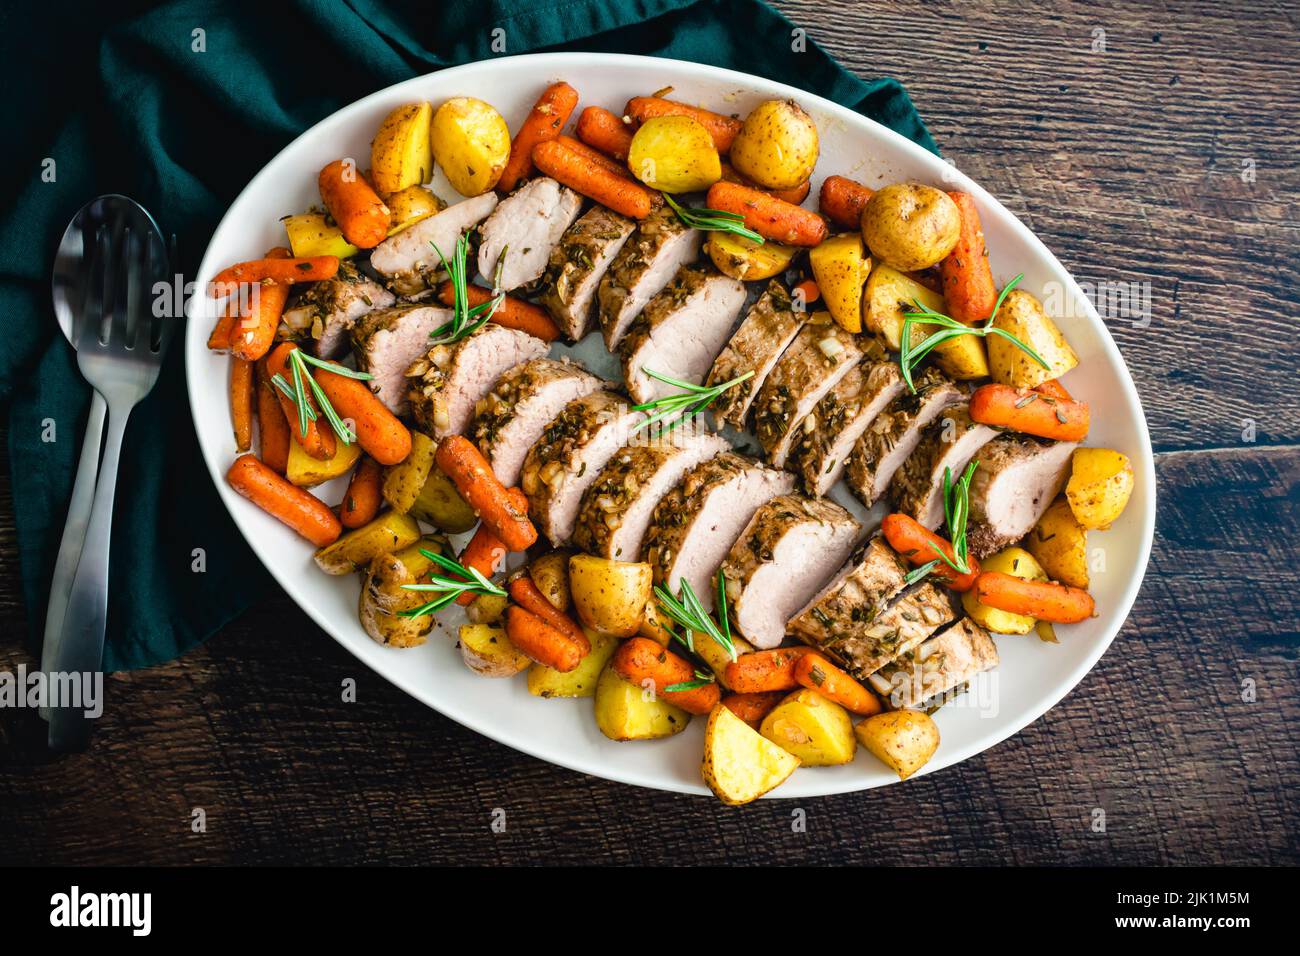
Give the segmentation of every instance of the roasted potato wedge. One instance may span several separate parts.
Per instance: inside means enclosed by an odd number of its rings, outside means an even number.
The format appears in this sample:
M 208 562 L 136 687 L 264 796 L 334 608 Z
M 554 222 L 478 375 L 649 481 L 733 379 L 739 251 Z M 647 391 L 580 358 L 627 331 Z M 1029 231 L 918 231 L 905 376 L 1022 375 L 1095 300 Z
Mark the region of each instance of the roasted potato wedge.
M 376 191 L 386 198 L 411 186 L 428 182 L 432 176 L 433 164 L 430 148 L 430 127 L 433 106 L 427 102 L 400 105 L 390 113 L 381 124 L 372 143 L 370 179 Z
M 466 608 L 466 615 L 472 623 L 496 625 L 500 622 L 509 604 L 509 600 L 506 596 L 491 594 L 479 594 Z
M 1013 335 L 1038 353 L 1051 368 L 1045 368 L 1013 343 L 1000 336 L 991 335 L 986 338 L 992 379 L 999 383 L 1031 388 L 1061 376 L 1078 364 L 1078 358 L 1054 322 L 1046 314 L 1040 302 L 1027 292 L 1017 288 L 1007 294 L 994 319 L 993 326 Z
M 1087 546 L 1087 531 L 1078 521 L 1065 497 L 1059 497 L 1046 511 L 1025 540 L 1026 549 L 1034 556 L 1050 579 L 1075 587 L 1087 589 L 1089 585 L 1089 576 Z
M 691 719 L 689 713 L 648 693 L 639 686 L 625 680 L 607 662 L 598 679 L 594 697 L 595 718 L 598 728 L 608 738 L 621 741 L 651 739 L 671 736 L 683 731 Z
M 532 661 L 510 642 L 504 629 L 484 624 L 466 624 L 459 627 L 459 643 L 463 660 L 468 668 L 481 676 L 497 678 L 512 677 L 531 665 Z
M 320 212 L 285 217 L 283 221 L 292 253 L 296 257 L 309 257 L 332 255 L 341 259 L 355 256 L 359 251 L 358 247 L 348 243 L 339 227 Z
M 938 727 L 929 715 L 921 711 L 899 710 L 874 715 L 858 723 L 854 730 L 857 739 L 865 748 L 898 774 L 901 779 L 906 779 L 926 764 L 936 751 L 940 741 Z
M 411 430 L 411 450 L 406 459 L 385 469 L 382 492 L 384 498 L 394 510 L 405 514 L 410 511 L 424 486 L 433 467 L 437 444 L 432 438 L 416 430 Z
M 742 236 L 719 231 L 710 232 L 705 248 L 714 265 L 724 274 L 732 278 L 745 281 L 753 281 L 771 278 L 785 272 L 798 252 L 799 248 L 770 241 L 759 244 Z
M 434 526 L 450 534 L 464 533 L 474 527 L 478 521 L 478 517 L 468 503 L 464 501 L 452 480 L 434 464 L 427 470 L 427 475 L 417 497 L 407 511 L 411 516 Z
M 906 313 L 918 311 L 916 302 L 935 312 L 946 313 L 946 303 L 943 296 L 894 268 L 876 262 L 867 281 L 862 308 L 866 325 L 888 349 L 898 352 Z M 972 380 L 988 376 L 989 370 L 983 340 L 974 336 L 960 336 L 945 341 L 930 353 L 936 364 L 949 376 L 958 380 Z M 912 328 L 912 346 L 919 345 L 930 335 L 939 330 L 937 326 L 915 324 Z
M 711 135 L 701 123 L 689 116 L 660 116 L 645 121 L 634 135 L 628 152 L 628 167 L 635 177 L 651 188 L 674 194 L 703 191 L 721 178 L 721 161 Z
M 814 121 L 798 104 L 789 100 L 768 100 L 755 107 L 746 118 L 729 151 L 729 160 L 737 172 L 763 188 L 777 190 L 791 189 L 808 180 L 812 174 L 819 156 L 819 135 Z
M 830 237 L 809 252 L 809 259 L 814 277 L 826 307 L 838 324 L 848 332 L 857 333 L 862 331 L 863 287 L 871 270 L 871 260 L 866 256 L 861 236 L 855 232 Z
M 575 554 L 569 560 L 569 583 L 572 603 L 582 623 L 603 633 L 625 638 L 636 633 L 641 624 L 645 606 L 652 594 L 652 571 L 649 564 L 615 561 L 585 554 Z
M 986 606 L 978 601 L 976 590 L 972 588 L 961 596 L 963 606 L 968 616 L 986 629 L 997 633 L 1010 634 L 1026 634 L 1035 627 L 1035 618 Z M 1026 580 L 1047 581 L 1047 575 L 1031 553 L 1019 547 L 1009 547 L 980 562 L 981 571 L 1001 572 Z
M 421 532 L 415 520 L 396 511 L 389 511 L 380 515 L 366 525 L 351 531 L 315 553 L 314 558 L 319 567 L 328 574 L 343 575 L 363 567 L 378 555 L 391 554 L 411 545 L 421 539 Z
M 289 482 L 302 488 L 310 488 L 348 473 L 355 465 L 361 454 L 360 447 L 355 441 L 345 445 L 340 442 L 336 444 L 335 454 L 329 459 L 318 459 L 308 455 L 298 442 L 291 437 L 286 469 L 286 477 Z
M 1071 512 L 1082 527 L 1091 530 L 1105 530 L 1119 517 L 1126 507 L 1134 488 L 1135 478 L 1130 458 L 1122 453 L 1110 449 L 1094 448 L 1078 448 L 1073 452 L 1071 475 L 1066 486 L 1066 494 Z
M 636 634 L 654 640 L 662 646 L 667 648 L 672 642 L 674 634 L 666 625 L 666 619 L 659 613 L 656 600 L 647 600 Z
M 392 236 L 410 226 L 441 211 L 444 207 L 436 195 L 422 185 L 414 185 L 401 190 L 388 197 L 385 202 L 390 211 L 390 226 L 387 236 Z
M 960 212 L 955 202 L 945 193 L 933 187 L 917 183 L 899 183 L 883 187 L 872 196 L 863 211 L 861 223 L 863 237 L 874 257 L 902 271 L 924 270 L 937 264 L 949 254 L 958 241 L 961 225 Z
M 447 538 L 439 534 L 427 534 L 421 536 L 416 542 L 398 551 L 394 555 L 415 577 L 422 577 L 432 569 L 434 562 L 422 552 L 427 551 L 444 555 L 449 553 Z
M 533 663 L 528 670 L 527 683 L 529 692 L 535 696 L 546 698 L 560 697 L 567 698 L 591 697 L 595 695 L 597 684 L 606 664 L 613 655 L 620 643 L 618 638 L 600 633 L 588 628 L 586 634 L 592 648 L 575 669 L 569 672 L 562 672 L 538 663 Z
M 706 728 L 702 775 L 705 782 L 721 801 L 729 805 L 741 805 L 751 802 L 773 789 L 789 777 L 800 764 L 799 758 L 767 739 L 743 721 L 720 702 L 710 714 Z
M 380 554 L 371 561 L 359 597 L 359 620 L 366 633 L 378 643 L 393 647 L 405 648 L 423 644 L 434 623 L 434 615 L 403 616 L 403 612 L 418 608 L 428 602 L 428 595 L 418 591 L 404 590 L 403 585 L 416 584 L 427 570 L 428 560 L 421 555 L 414 556 L 425 564 L 423 568 L 413 562 L 409 564 L 403 558 L 406 552 L 395 554 Z
M 542 555 L 530 562 L 528 572 L 531 579 L 541 593 L 562 613 L 567 613 L 571 604 L 568 570 L 568 563 L 574 552 L 567 550 L 555 550 Z
M 847 709 L 810 689 L 800 689 L 787 697 L 764 718 L 760 729 L 761 735 L 797 757 L 804 766 L 833 766 L 851 762 L 856 752 L 856 744 L 852 722 Z
M 472 97 L 455 97 L 442 104 L 433 116 L 431 127 L 431 139 L 433 158 L 442 169 L 453 187 L 465 197 L 480 195 L 495 187 L 509 158 L 511 145 L 509 130 L 500 113 L 488 103 Z

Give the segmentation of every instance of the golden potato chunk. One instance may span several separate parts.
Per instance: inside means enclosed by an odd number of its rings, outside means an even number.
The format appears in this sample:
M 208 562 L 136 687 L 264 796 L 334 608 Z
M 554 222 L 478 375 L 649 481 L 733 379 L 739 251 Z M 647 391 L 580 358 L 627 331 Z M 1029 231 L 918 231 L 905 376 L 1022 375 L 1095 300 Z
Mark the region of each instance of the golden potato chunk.
M 744 805 L 769 792 L 789 777 L 800 764 L 799 758 L 767 739 L 739 718 L 723 704 L 719 703 L 711 712 L 706 726 L 704 756 L 701 769 L 704 781 L 723 803 L 730 805 Z
M 804 766 L 830 766 L 848 763 L 854 758 L 856 746 L 852 722 L 847 709 L 810 689 L 802 689 L 792 693 L 766 716 L 759 729 L 762 735 L 798 758 Z
M 936 751 L 940 741 L 938 727 L 929 715 L 921 711 L 899 710 L 875 715 L 860 722 L 855 728 L 855 734 L 859 742 L 870 752 L 898 774 L 901 779 L 906 779 L 926 764 Z
M 1133 492 L 1135 481 L 1134 473 L 1130 459 L 1116 450 L 1096 448 L 1080 448 L 1073 451 L 1071 475 L 1066 486 L 1066 494 L 1070 508 L 1080 525 L 1089 530 L 1105 530 L 1122 514 Z

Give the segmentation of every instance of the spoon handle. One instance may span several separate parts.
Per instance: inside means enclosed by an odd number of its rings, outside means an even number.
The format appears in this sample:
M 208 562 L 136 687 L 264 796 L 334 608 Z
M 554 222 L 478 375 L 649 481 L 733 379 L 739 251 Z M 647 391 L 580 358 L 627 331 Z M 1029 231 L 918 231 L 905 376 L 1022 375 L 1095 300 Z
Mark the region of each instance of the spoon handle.
M 103 460 L 83 549 L 73 582 L 53 670 L 69 677 L 83 689 L 80 701 L 62 701 L 63 706 L 51 708 L 48 742 L 52 751 L 66 753 L 84 750 L 89 743 L 92 711 L 96 717 L 103 712 L 103 699 L 87 700 L 89 690 L 102 691 L 101 670 L 106 627 L 110 546 L 115 492 L 122 441 L 130 409 L 129 404 L 119 412 L 110 410 Z
M 92 389 L 90 409 L 64 530 L 57 557 L 49 595 L 42 647 L 41 670 L 48 673 L 55 662 L 73 581 L 82 551 L 95 494 L 107 403 L 97 390 Z M 49 720 L 50 709 L 43 705 L 39 711 L 43 719 Z

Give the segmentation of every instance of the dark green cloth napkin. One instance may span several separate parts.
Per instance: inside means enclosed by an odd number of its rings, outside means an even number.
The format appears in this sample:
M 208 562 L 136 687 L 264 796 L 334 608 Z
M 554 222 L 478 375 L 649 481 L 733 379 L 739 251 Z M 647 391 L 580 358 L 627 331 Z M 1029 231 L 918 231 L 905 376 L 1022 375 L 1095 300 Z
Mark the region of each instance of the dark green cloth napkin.
M 259 169 L 304 128 L 376 89 L 449 65 L 555 48 L 648 54 L 718 65 L 774 78 L 852 107 L 933 150 L 934 144 L 899 83 L 888 79 L 865 82 L 845 71 L 778 13 L 754 0 L 506 0 L 449 4 L 388 0 L 205 3 L 189 1 L 7 5 L 0 15 L 9 139 L 0 240 L 0 400 L 8 407 L 10 464 L 25 596 L 34 651 L 38 650 L 48 591 L 90 399 L 71 350 L 57 331 L 49 301 L 49 274 L 58 238 L 76 209 L 99 193 L 122 192 L 142 202 L 180 242 L 178 273 L 192 275 L 207 239 L 228 204 Z M 217 498 L 193 437 L 179 340 L 152 395 L 133 412 L 122 460 L 114 528 L 106 670 L 139 668 L 176 658 L 275 586 L 242 539 Z

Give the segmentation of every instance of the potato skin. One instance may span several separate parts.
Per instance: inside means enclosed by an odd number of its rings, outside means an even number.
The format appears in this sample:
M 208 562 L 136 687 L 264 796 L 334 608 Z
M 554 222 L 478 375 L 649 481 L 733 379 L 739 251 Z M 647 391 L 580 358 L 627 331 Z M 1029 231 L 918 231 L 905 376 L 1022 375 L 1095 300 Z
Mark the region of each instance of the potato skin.
M 353 441 L 347 445 L 337 444 L 335 454 L 329 459 L 318 459 L 308 455 L 298 442 L 291 437 L 286 469 L 286 480 L 299 487 L 310 488 L 345 474 L 353 468 L 361 454 L 359 445 Z
M 705 190 L 721 178 L 721 161 L 712 138 L 706 128 L 699 121 L 687 116 L 660 116 L 645 121 L 633 136 L 628 155 L 628 167 L 636 178 L 651 188 L 674 194 Z
M 652 571 L 649 564 L 614 561 L 585 554 L 575 554 L 569 560 L 569 583 L 572 603 L 582 623 L 600 632 L 620 637 L 628 637 L 636 633 L 642 622 L 644 608 L 652 594 Z
M 861 223 L 863 237 L 874 257 L 902 271 L 918 271 L 936 265 L 950 253 L 960 237 L 961 221 L 957 204 L 943 191 L 918 183 L 899 183 L 884 187 L 872 196 L 863 211 Z
M 725 704 L 719 703 L 711 712 L 706 726 L 704 756 L 701 768 L 703 780 L 724 804 L 736 806 L 748 803 L 770 791 L 790 776 L 800 765 L 800 759 L 768 740 L 734 714 Z
M 509 641 L 504 629 L 484 624 L 466 624 L 459 628 L 459 642 L 463 660 L 468 668 L 481 676 L 496 678 L 510 677 L 521 672 L 533 662 Z
M 1065 497 L 1059 497 L 1047 510 L 1026 539 L 1026 547 L 1039 563 L 1049 578 L 1074 587 L 1088 589 L 1089 581 L 1086 529 L 1078 522 Z
M 317 565 L 328 574 L 343 575 L 363 567 L 379 556 L 396 552 L 420 540 L 421 532 L 416 521 L 396 511 L 387 511 L 361 527 L 348 532 L 333 543 L 318 550 L 314 556 Z
M 758 244 L 742 236 L 723 232 L 711 232 L 705 247 L 714 264 L 723 274 L 738 280 L 753 281 L 768 279 L 783 273 L 800 250 L 796 247 L 770 241 Z
M 470 506 L 460 495 L 453 481 L 434 464 L 428 469 L 426 477 L 415 501 L 409 506 L 408 514 L 451 534 L 463 533 L 477 525 L 478 517 Z M 412 431 L 413 438 L 418 432 Z
M 1066 486 L 1066 495 L 1071 512 L 1083 528 L 1091 530 L 1105 530 L 1119 517 L 1126 507 L 1134 488 L 1135 478 L 1129 457 L 1115 450 L 1096 448 L 1079 448 L 1074 451 L 1072 458 L 1072 472 Z
M 812 119 L 797 103 L 787 100 L 769 100 L 760 104 L 748 115 L 729 152 L 729 160 L 736 171 L 761 187 L 776 190 L 790 189 L 799 186 L 812 176 L 819 154 L 819 138 L 816 126 Z
M 973 587 L 961 595 L 962 604 L 968 616 L 987 630 L 1004 634 L 1025 634 L 1034 628 L 1035 619 L 1026 615 L 1018 614 L 987 606 L 979 602 L 976 591 Z M 980 561 L 981 570 L 1005 573 L 1026 580 L 1047 581 L 1047 575 L 1032 554 L 1024 549 L 1015 546 L 1006 548 L 992 556 Z
M 691 718 L 689 713 L 676 706 L 645 692 L 641 687 L 625 680 L 607 663 L 601 672 L 595 689 L 594 710 L 597 727 L 607 738 L 618 741 L 652 739 L 672 736 L 685 729 Z
M 529 566 L 529 576 L 538 589 L 556 609 L 563 613 L 567 613 L 571 603 L 571 599 L 568 575 L 568 564 L 573 552 L 566 550 L 556 550 L 540 556 L 532 561 Z
M 898 774 L 901 780 L 905 780 L 926 764 L 938 748 L 940 737 L 937 726 L 929 715 L 921 711 L 900 710 L 873 715 L 855 726 L 856 739 L 870 752 Z
M 828 310 L 839 325 L 848 332 L 857 333 L 862 330 L 863 287 L 871 270 L 871 261 L 865 254 L 862 238 L 858 233 L 844 233 L 825 240 L 809 252 L 809 260 L 815 280 Z
M 381 124 L 372 143 L 370 179 L 375 189 L 384 198 L 410 186 L 428 182 L 433 170 L 429 136 L 432 108 L 428 102 L 400 105 L 388 115 Z
M 417 430 L 411 430 L 411 451 L 405 459 L 397 464 L 385 468 L 382 489 L 383 498 L 393 509 L 404 514 L 410 511 L 425 484 L 434 463 L 437 445 L 433 439 Z
M 412 185 L 387 197 L 386 204 L 390 210 L 390 227 L 388 235 L 391 236 L 416 223 L 441 211 L 442 205 L 436 195 L 421 185 Z
M 1020 387 L 1032 388 L 1063 375 L 1078 364 L 1078 357 L 1035 296 L 1016 287 L 1007 294 L 993 321 L 993 326 L 1012 334 L 1037 352 L 1051 368 L 1045 368 L 1013 343 L 1000 336 L 987 336 L 987 346 L 991 376 L 994 382 Z
M 433 158 L 443 170 L 452 186 L 465 197 L 480 195 L 495 187 L 509 158 L 511 144 L 509 130 L 501 114 L 487 102 L 471 97 L 455 97 L 444 102 L 433 115 L 430 131 Z
M 428 596 L 422 592 L 405 590 L 401 585 L 417 583 L 419 575 L 415 569 L 407 566 L 398 555 L 382 554 L 372 560 L 360 593 L 358 612 L 360 623 L 367 634 L 378 643 L 394 647 L 412 647 L 425 643 L 426 636 L 433 626 L 433 615 L 423 615 L 416 617 L 402 617 L 400 612 L 416 608 L 427 602 Z
M 308 213 L 287 217 L 283 220 L 291 250 L 295 257 L 310 257 L 326 255 L 334 255 L 341 259 L 355 256 L 359 249 L 344 238 L 341 229 L 322 213 Z
M 851 762 L 857 749 L 852 722 L 847 709 L 810 689 L 801 689 L 790 694 L 765 717 L 760 728 L 762 735 L 798 758 L 804 766 L 834 766 Z

